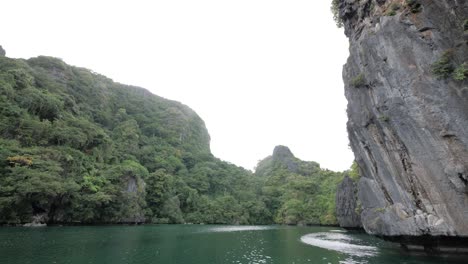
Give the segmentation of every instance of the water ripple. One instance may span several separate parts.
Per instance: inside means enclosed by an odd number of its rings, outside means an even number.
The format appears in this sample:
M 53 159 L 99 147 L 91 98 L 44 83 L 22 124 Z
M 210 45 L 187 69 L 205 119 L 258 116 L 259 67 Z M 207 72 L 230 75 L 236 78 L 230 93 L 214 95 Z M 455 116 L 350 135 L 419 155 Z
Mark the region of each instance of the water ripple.
M 358 239 L 345 234 L 337 233 L 319 232 L 321 233 L 315 233 L 302 236 L 301 239 L 302 242 L 310 245 L 347 254 L 360 257 L 369 256 L 373 256 L 377 255 L 378 251 L 377 247 L 361 245 L 362 241 Z

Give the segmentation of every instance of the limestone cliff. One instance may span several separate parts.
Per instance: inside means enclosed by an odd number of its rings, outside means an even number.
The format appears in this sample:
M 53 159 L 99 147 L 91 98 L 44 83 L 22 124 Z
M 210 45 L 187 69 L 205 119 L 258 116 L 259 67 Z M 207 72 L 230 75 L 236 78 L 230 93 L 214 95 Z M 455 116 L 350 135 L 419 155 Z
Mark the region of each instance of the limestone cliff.
M 345 176 L 342 182 L 338 185 L 337 189 L 336 198 L 336 215 L 339 225 L 344 228 L 351 229 L 358 229 L 362 227 L 360 216 L 360 206 L 357 199 L 357 187 L 355 183 L 349 176 Z
M 350 55 L 343 71 L 346 97 L 348 101 L 347 111 L 349 119 L 347 126 L 351 144 L 362 175 L 359 184 L 359 196 L 363 210 L 361 215 L 363 226 L 368 233 L 390 238 L 416 238 L 422 236 L 467 238 L 468 234 L 468 87 L 466 63 L 468 58 L 467 28 L 468 24 L 468 0 L 414 0 L 410 1 L 392 0 L 339 0 L 338 5 L 339 14 L 350 42 Z

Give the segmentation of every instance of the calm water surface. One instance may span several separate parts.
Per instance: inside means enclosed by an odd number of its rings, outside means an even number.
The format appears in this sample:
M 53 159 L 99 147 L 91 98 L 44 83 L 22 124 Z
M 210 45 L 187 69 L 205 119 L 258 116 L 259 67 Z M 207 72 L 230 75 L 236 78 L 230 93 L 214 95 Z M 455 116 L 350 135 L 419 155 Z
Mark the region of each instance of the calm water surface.
M 151 263 L 166 264 L 230 264 L 269 264 L 338 263 L 342 264 L 367 263 L 389 264 L 400 263 L 468 263 L 467 257 L 433 257 L 408 255 L 400 251 L 399 247 L 364 234 L 346 232 L 342 229 L 323 227 L 245 226 L 179 225 L 146 225 L 142 226 L 100 226 L 86 227 L 0 228 L 0 263 L 17 264 L 33 263 L 38 264 L 64 263 L 83 264 L 95 263 L 124 264 L 147 264 Z

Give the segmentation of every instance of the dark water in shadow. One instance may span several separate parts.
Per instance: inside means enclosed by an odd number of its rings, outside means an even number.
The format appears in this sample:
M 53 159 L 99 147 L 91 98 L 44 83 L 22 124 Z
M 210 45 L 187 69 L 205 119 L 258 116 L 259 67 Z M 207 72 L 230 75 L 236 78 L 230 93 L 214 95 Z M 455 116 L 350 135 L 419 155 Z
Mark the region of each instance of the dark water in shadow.
M 166 264 L 208 264 L 213 263 L 258 264 L 347 263 L 345 264 L 364 263 L 392 264 L 397 263 L 417 264 L 428 263 L 468 263 L 468 256 L 450 257 L 441 257 L 409 255 L 401 251 L 399 246 L 361 233 L 350 233 L 340 229 L 324 227 L 245 226 L 178 225 L 146 225 L 142 226 L 106 226 L 27 228 L 0 228 L 0 263 L 17 264 L 33 263 L 38 264 L 64 263 L 77 264 L 99 263 L 122 264 L 147 264 L 151 263 Z

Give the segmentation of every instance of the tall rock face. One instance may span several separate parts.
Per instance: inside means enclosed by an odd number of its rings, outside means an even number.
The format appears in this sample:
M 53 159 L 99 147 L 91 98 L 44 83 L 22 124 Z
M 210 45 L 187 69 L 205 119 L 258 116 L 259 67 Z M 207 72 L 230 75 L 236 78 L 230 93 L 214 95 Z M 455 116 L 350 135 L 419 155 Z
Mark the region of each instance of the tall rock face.
M 358 204 L 357 193 L 357 187 L 354 181 L 347 175 L 343 180 L 338 186 L 336 196 L 336 214 L 339 225 L 344 228 L 353 229 L 358 229 L 362 227 L 360 216 L 360 209 Z
M 468 87 L 467 74 L 468 44 L 467 40 L 468 18 L 468 0 L 418 0 L 414 1 L 388 0 L 339 0 L 339 14 L 350 42 L 350 55 L 343 71 L 343 76 L 348 104 L 347 111 L 349 119 L 347 126 L 351 144 L 361 171 L 359 186 L 359 196 L 363 209 L 361 216 L 364 229 L 369 233 L 389 238 L 446 237 L 468 238 Z

